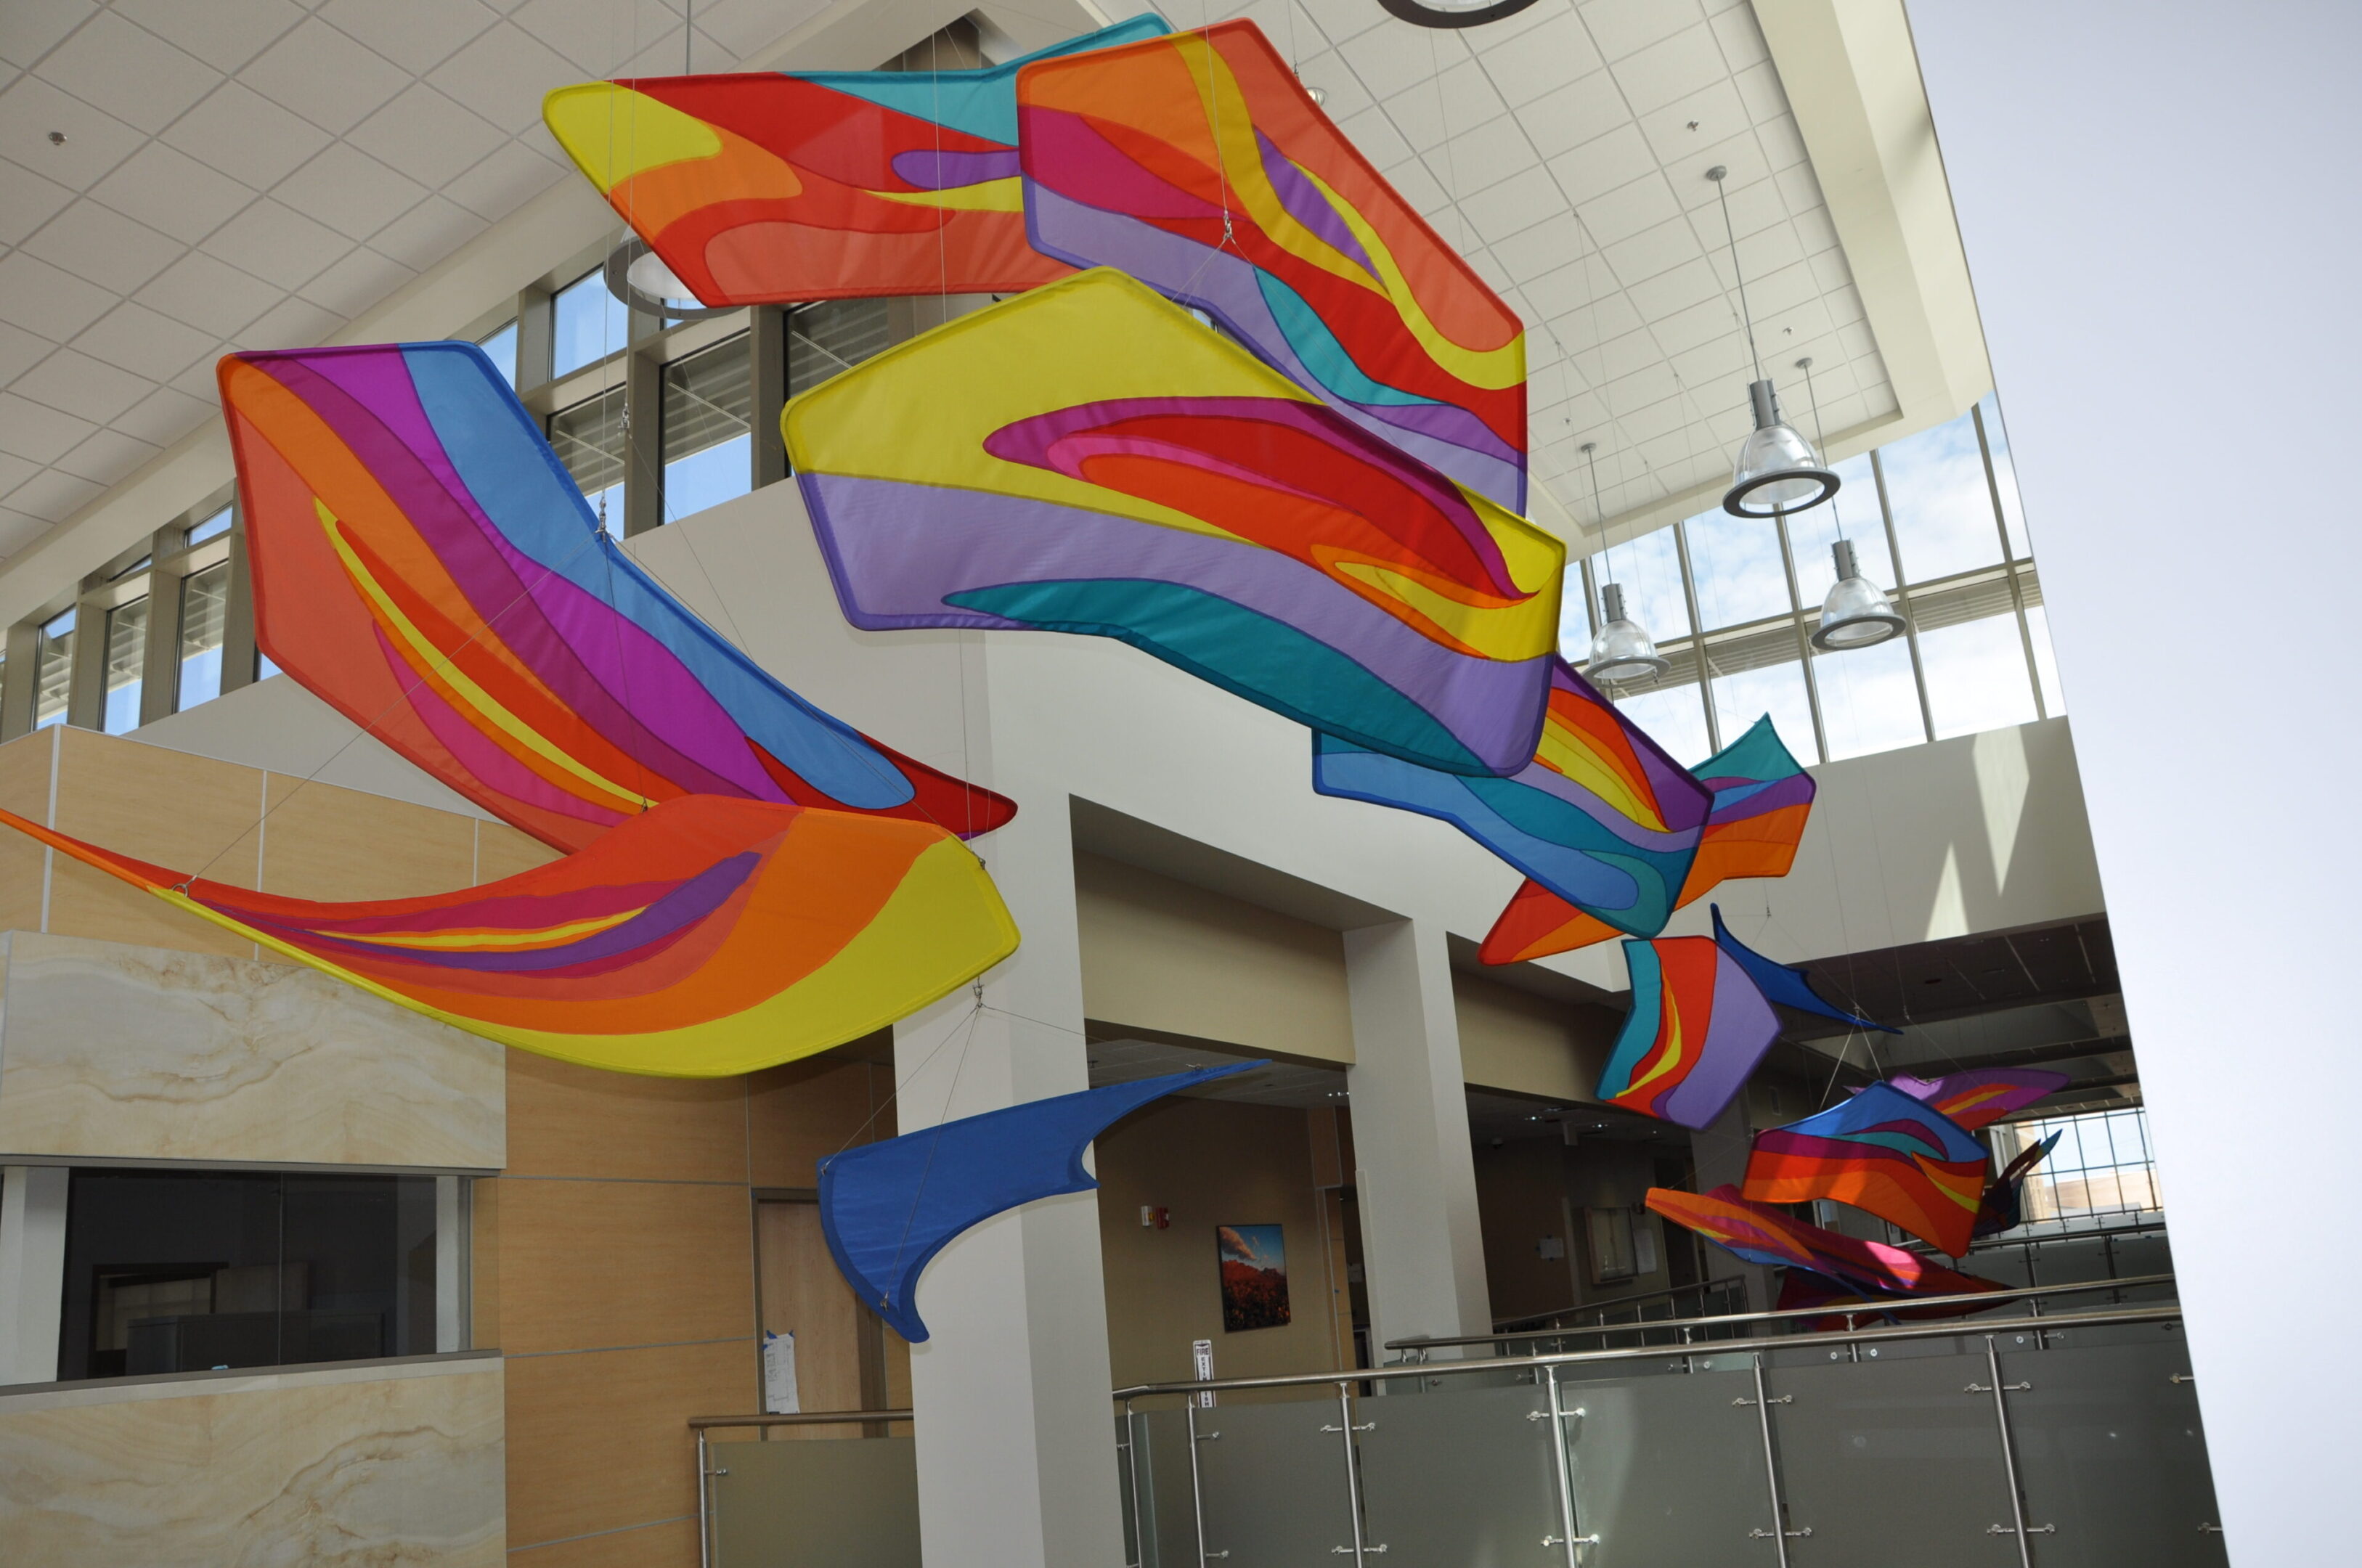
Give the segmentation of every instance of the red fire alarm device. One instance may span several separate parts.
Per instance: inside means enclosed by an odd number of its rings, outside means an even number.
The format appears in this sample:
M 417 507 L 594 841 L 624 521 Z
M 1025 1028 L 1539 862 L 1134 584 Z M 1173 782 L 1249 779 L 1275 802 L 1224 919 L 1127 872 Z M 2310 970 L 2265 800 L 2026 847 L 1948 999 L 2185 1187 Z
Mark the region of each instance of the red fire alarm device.
M 1140 1218 L 1142 1228 L 1164 1230 L 1170 1228 L 1170 1216 L 1168 1208 L 1144 1205 L 1140 1208 Z

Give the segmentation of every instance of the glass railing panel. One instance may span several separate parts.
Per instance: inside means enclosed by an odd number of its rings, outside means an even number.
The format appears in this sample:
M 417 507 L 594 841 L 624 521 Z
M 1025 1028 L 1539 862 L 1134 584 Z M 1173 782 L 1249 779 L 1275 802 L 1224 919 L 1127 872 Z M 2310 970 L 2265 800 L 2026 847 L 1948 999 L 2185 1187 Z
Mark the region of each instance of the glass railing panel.
M 1749 1530 L 1770 1529 L 1772 1518 L 1757 1414 L 1733 1400 L 1753 1397 L 1753 1376 L 1735 1364 L 1727 1370 L 1611 1376 L 1562 1386 L 1562 1402 L 1576 1413 L 1566 1420 L 1574 1490 L 1577 1535 L 1600 1538 L 1582 1552 L 1583 1568 L 1770 1568 L 1775 1560 L 1769 1540 L 1749 1537 Z M 1561 1560 L 1537 1552 L 1502 1560 L 1504 1563 L 1540 1562 L 1554 1568 Z
M 2098 1330 L 2075 1330 L 2071 1347 L 2020 1350 L 2003 1340 L 1999 1359 L 2004 1383 L 2032 1385 L 2005 1393 L 2029 1527 L 2054 1526 L 2055 1533 L 2034 1536 L 2036 1562 L 2071 1562 L 2081 1568 L 2213 1568 L 2226 1562 L 2220 1525 L 2185 1340 L 2178 1328 L 2143 1326 L 2129 1342 L 2101 1343 Z
M 1358 1434 L 1368 1544 L 1386 1547 L 1385 1563 L 1469 1568 L 1478 1565 L 1548 1565 L 1541 1540 L 1562 1534 L 1555 1470 L 1549 1444 L 1547 1390 L 1532 1385 L 1467 1388 L 1464 1378 L 1449 1378 L 1428 1397 L 1371 1399 L 1357 1407 L 1371 1429 Z
M 2006 1471 L 1990 1396 L 1968 1393 L 1968 1385 L 1989 1381 L 1981 1338 L 1972 1355 L 1951 1340 L 1883 1345 L 1877 1358 L 1855 1362 L 1846 1349 L 1788 1352 L 1766 1374 L 1772 1405 L 1772 1431 L 1791 1529 L 1814 1531 L 1796 1544 L 1795 1562 L 1825 1568 L 2016 1568 L 2014 1541 L 1988 1533 L 1991 1524 L 2011 1520 Z
M 1121 1473 L 1125 1485 L 1123 1505 L 1128 1521 L 1127 1542 L 1142 1568 L 1195 1568 L 1198 1549 L 1189 1469 L 1185 1412 L 1178 1408 L 1135 1411 L 1131 1418 L 1132 1445 L 1126 1456 L 1131 1465 Z M 1201 1416 L 1215 1416 L 1219 1411 L 1200 1411 Z
M 1333 1397 L 1264 1404 L 1229 1403 L 1198 1413 L 1198 1455 L 1204 1499 L 1206 1548 L 1209 1554 L 1228 1553 L 1225 1568 L 1300 1568 L 1301 1564 L 1331 1561 L 1333 1549 L 1353 1540 L 1341 1434 L 1334 1430 L 1343 1419 L 1338 1400 Z M 1354 1422 L 1365 1422 L 1379 1401 L 1355 1402 Z
M 921 1568 L 914 1439 L 889 1437 L 804 1441 L 715 1443 L 710 1468 L 713 1568 Z

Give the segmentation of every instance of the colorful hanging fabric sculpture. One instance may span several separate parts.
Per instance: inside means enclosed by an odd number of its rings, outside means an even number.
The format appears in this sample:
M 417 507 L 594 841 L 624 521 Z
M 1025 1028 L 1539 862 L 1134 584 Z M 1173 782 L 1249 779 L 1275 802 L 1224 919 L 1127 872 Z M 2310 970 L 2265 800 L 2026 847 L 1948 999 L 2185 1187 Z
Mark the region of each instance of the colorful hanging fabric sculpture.
M 850 1149 L 821 1163 L 819 1201 L 823 1233 L 833 1259 L 858 1299 L 911 1343 L 930 1338 L 914 1305 L 917 1284 L 927 1264 L 959 1233 L 999 1212 L 1038 1198 L 1094 1189 L 1099 1185 L 1083 1165 L 1085 1150 L 1104 1129 L 1143 1104 L 1198 1084 L 1265 1065 L 1253 1061 L 1156 1077 L 1020 1104 Z
M 507 1045 L 600 1068 L 678 1077 L 733 1076 L 798 1058 L 873 1032 L 949 992 L 1015 951 L 1019 934 L 981 863 L 957 839 L 929 824 L 756 801 L 693 795 L 660 804 L 613 829 L 585 849 L 519 875 L 456 892 L 398 900 L 329 904 L 227 887 L 115 854 L 0 811 L 0 822 L 175 906 L 407 1009 Z
M 1710 803 L 1710 793 L 1562 659 L 1553 656 L 1548 709 L 1540 745 L 1530 764 L 1509 778 L 1469 777 L 1421 767 L 1325 734 L 1314 736 L 1314 788 L 1321 793 L 1411 811 L 1450 822 L 1510 865 L 1620 930 L 1648 936 L 1662 928 L 1691 862 Z
M 1828 1198 L 1887 1220 L 1956 1257 L 1967 1253 L 1983 1192 L 1988 1155 L 1983 1146 L 1939 1112 L 1885 1084 L 1875 1084 L 1816 1115 L 1756 1134 L 1741 1190 L 1748 1200 L 1782 1205 Z
M 787 446 L 847 618 L 865 630 L 940 626 L 1065 631 L 1115 637 L 1308 726 L 1420 765 L 1462 773 L 1511 774 L 1534 759 L 1550 686 L 1564 552 L 1562 542 L 1363 433 L 1212 328 L 1121 274 L 1100 269 L 1029 293 L 889 350 L 790 402 L 783 419 Z
M 2032 1068 L 1992 1068 L 1963 1071 L 1930 1080 L 1900 1074 L 1887 1080 L 1893 1088 L 1937 1110 L 1967 1131 L 1975 1132 L 2062 1088 L 2071 1081 L 2068 1074 Z
M 1725 933 L 1720 938 L 1680 937 L 1623 943 L 1632 987 L 1632 1005 L 1602 1073 L 1597 1097 L 1602 1100 L 1697 1130 L 1709 1126 L 1730 1102 L 1780 1032 L 1780 1021 L 1733 950 L 1745 951 Z
M 2024 1183 L 2032 1171 L 2065 1135 L 2063 1128 L 2022 1150 L 1985 1189 L 1973 1226 L 1973 1235 L 1979 1239 L 2014 1228 L 2024 1221 Z
M 998 67 L 978 71 L 724 73 L 579 83 L 549 93 L 542 109 L 548 129 L 591 183 L 702 304 L 716 306 L 866 296 L 1017 292 L 1067 274 L 1068 267 L 1033 248 L 1026 237 L 1018 149 L 1017 73 L 1032 61 L 1160 36 L 1169 29 L 1164 18 L 1149 13 Z
M 1850 1013 L 1827 1002 L 1814 989 L 1804 967 L 1782 965 L 1747 948 L 1729 933 L 1716 905 L 1709 905 L 1716 941 L 1745 969 L 1767 999 L 1778 1005 L 1867 1030 L 1899 1034 L 1901 1031 Z
M 1738 740 L 1692 771 L 1713 793 L 1713 808 L 1675 907 L 1686 906 L 1728 878 L 1785 876 L 1793 865 L 1816 791 L 1815 782 L 1784 747 L 1767 714 Z M 1616 928 L 1564 900 L 1537 881 L 1529 881 L 1517 891 L 1485 940 L 1479 955 L 1487 964 L 1514 963 L 1586 946 L 1617 934 Z
M 1842 1331 L 1856 1328 L 1872 1317 L 1891 1323 L 1944 1320 L 1990 1309 L 1995 1303 L 1973 1299 L 1937 1306 L 1901 1307 L 1893 1297 L 1870 1296 L 1838 1280 L 1805 1269 L 1791 1267 L 1784 1271 L 1775 1306 L 1783 1311 L 1824 1308 L 1835 1309 L 1828 1316 L 1791 1320 L 1791 1332 Z M 1997 1282 L 1972 1275 L 1951 1275 L 1965 1285 L 1947 1291 L 1929 1288 L 1919 1295 L 1981 1295 L 2004 1288 Z
M 1361 425 L 1515 513 L 1525 510 L 1527 425 L 1523 326 L 1516 315 L 1331 124 L 1256 25 L 1241 19 L 1138 44 L 1044 61 L 1026 71 L 1017 84 L 1028 229 L 1035 248 L 1079 266 L 1111 265 L 1217 318 L 1264 359 Z
M 901 816 L 972 835 L 1008 822 L 1014 805 L 884 747 L 803 701 L 722 639 L 659 586 L 605 532 L 506 382 L 472 344 L 432 343 L 231 355 L 219 366 L 252 563 L 258 639 L 266 654 L 301 683 L 452 789 L 549 845 L 574 851 L 658 801 L 708 794 Z
M 1783 1210 L 1747 1200 L 1737 1188 L 1725 1184 L 1702 1196 L 1661 1187 L 1648 1190 L 1645 1206 L 1667 1220 L 1689 1229 L 1752 1264 L 1807 1271 L 1872 1297 L 1943 1296 L 2000 1290 L 2000 1284 L 1947 1269 L 1907 1249 L 1849 1237 L 1798 1220 Z

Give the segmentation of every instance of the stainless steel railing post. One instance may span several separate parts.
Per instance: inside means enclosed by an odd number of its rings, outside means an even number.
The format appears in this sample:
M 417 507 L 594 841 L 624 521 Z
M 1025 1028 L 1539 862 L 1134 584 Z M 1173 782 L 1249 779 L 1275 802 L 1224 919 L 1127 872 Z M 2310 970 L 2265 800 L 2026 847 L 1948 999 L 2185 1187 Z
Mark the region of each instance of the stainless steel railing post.
M 1768 1536 L 1774 1543 L 1780 1568 L 1790 1568 L 1785 1541 L 1790 1536 L 1807 1537 L 1812 1533 L 1809 1528 L 1794 1531 L 1788 1530 L 1779 1484 L 1769 1407 L 1775 1402 L 1768 1394 L 1761 1353 L 1751 1356 L 1753 1379 L 1757 1397 L 1752 1402 L 1743 1398 L 1733 1401 L 1739 1405 L 1753 1404 L 1758 1409 L 1766 1470 L 1767 1487 L 1772 1518 L 1771 1530 L 1749 1532 L 1759 1538 Z M 1779 1402 L 1787 1402 L 1794 1396 L 1785 1396 Z
M 1198 1396 L 1192 1393 L 1185 1406 L 1186 1433 L 1188 1443 L 1194 1524 L 1196 1538 L 1198 1561 L 1201 1568 L 1209 1556 L 1205 1529 L 1202 1487 L 1198 1452 L 1199 1437 L 1197 1423 Z
M 1355 1428 L 1352 1418 L 1352 1382 L 1341 1380 L 1338 1384 L 1341 1411 L 1340 1430 L 1343 1451 L 1352 1536 L 1350 1548 L 1333 1548 L 1334 1554 L 1343 1555 L 1349 1551 L 1358 1568 L 1370 1550 L 1365 1540 L 1362 1515 L 1362 1503 L 1355 1463 L 1354 1444 Z
M 1549 1430 L 1552 1449 L 1562 1532 L 1557 1542 L 1562 1546 L 1566 1568 L 1579 1568 L 1579 1544 L 1575 1535 L 1576 1521 L 1565 1437 L 1558 1368 L 1547 1366 Z
M 1986 1387 L 1970 1384 L 1967 1392 L 1990 1392 L 1993 1401 L 2013 1515 L 2013 1527 L 1993 1526 L 1988 1533 L 2002 1533 L 2006 1527 L 2014 1536 L 2022 1568 L 2033 1568 L 2029 1533 L 2055 1533 L 2055 1526 L 2036 1527 L 2030 1531 L 2026 1522 L 2005 1400 L 2005 1392 L 2031 1388 L 2031 1382 L 2006 1386 L 2000 1372 L 1995 1337 L 1988 1334 L 1985 1338 L 1992 1384 Z
M 710 1524 L 709 1508 L 708 1437 L 705 1430 L 698 1429 L 696 1435 L 696 1452 L 700 1568 L 711 1568 Z
M 1142 1513 L 1139 1478 L 1141 1431 L 1134 1416 L 1133 1400 L 1126 1398 L 1123 1410 L 1124 1441 L 1119 1445 L 1125 1455 L 1127 1476 L 1131 1503 L 1132 1542 L 1126 1568 L 1144 1568 L 1147 1559 L 1147 1526 Z

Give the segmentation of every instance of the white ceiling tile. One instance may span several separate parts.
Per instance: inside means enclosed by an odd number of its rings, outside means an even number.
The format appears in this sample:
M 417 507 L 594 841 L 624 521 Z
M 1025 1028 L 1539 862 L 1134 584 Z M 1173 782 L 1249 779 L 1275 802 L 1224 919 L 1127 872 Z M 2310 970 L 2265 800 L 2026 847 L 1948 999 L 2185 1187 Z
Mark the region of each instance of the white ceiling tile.
M 1650 326 L 1661 349 L 1669 356 L 1679 356 L 1714 339 L 1727 337 L 1739 329 L 1738 317 L 1730 304 L 1718 295 L 1668 311 L 1651 320 Z
M 72 348 L 156 384 L 166 381 L 213 348 L 218 338 L 136 303 L 127 301 L 73 339 Z
M 0 258 L 0 318 L 51 341 L 68 339 L 110 308 L 116 297 L 101 287 L 62 271 L 21 249 Z
M 422 82 L 409 88 L 353 131 L 348 138 L 360 149 L 431 188 L 437 188 L 482 160 L 507 138 L 500 130 Z
M 1615 288 L 1612 276 L 1606 276 L 1604 260 L 1594 271 L 1604 278 L 1603 288 L 1589 304 L 1551 319 L 1551 330 L 1559 342 L 1579 356 L 1601 342 L 1628 331 L 1643 323 L 1639 313 L 1628 295 Z M 1578 264 L 1590 269 L 1593 258 Z
M 1482 190 L 1504 179 L 1539 166 L 1539 158 L 1515 116 L 1505 114 L 1480 127 L 1455 135 L 1443 149 L 1454 190 L 1465 193 Z
M 130 293 L 182 252 L 181 243 L 85 197 L 46 225 L 24 249 L 77 277 L 119 294 Z
M 138 292 L 133 298 L 151 309 L 218 339 L 229 337 L 282 296 L 281 290 L 201 251 L 190 251 Z
M 100 9 L 94 0 L 11 0 L 0 9 L 0 59 L 19 67 L 30 67 L 40 56 L 65 39 L 69 34 Z
M 98 427 L 94 422 L 30 401 L 12 392 L 0 392 L 0 448 L 38 463 L 51 463 L 85 439 Z
M 1604 70 L 1558 89 L 1520 107 L 1518 116 L 1544 158 L 1551 158 L 1632 123 L 1613 79 Z
M 238 72 L 240 81 L 332 133 L 343 134 L 401 91 L 412 77 L 400 68 L 315 17 L 303 22 Z
M 142 145 L 146 138 L 139 131 L 38 78 L 23 75 L 0 93 L 0 154 L 54 182 L 76 190 L 85 190 Z M 49 141 L 52 131 L 66 133 L 67 140 L 61 145 Z
M 514 138 L 522 145 L 542 156 L 557 168 L 571 172 L 576 169 L 569 155 L 562 149 L 543 121 L 536 120 Z
M 1639 116 L 1639 123 L 1661 161 L 1669 167 L 1705 152 L 1716 143 L 1749 133 L 1754 125 L 1733 83 L 1722 78 L 1664 106 Z
M 114 421 L 112 427 L 160 447 L 170 446 L 215 414 L 214 407 L 169 387 L 159 387 L 135 407 Z
M 1692 213 L 1718 212 L 1719 197 L 1713 182 L 1705 178 L 1705 171 L 1720 165 L 1726 171 L 1724 182 L 1732 197 L 1734 227 L 1743 232 L 1753 225 L 1771 220 L 1768 215 L 1738 211 L 1748 199 L 1740 194 L 1768 179 L 1772 171 L 1752 128 L 1683 154 L 1665 164 L 1676 195 Z M 1709 220 L 1714 232 L 1719 237 L 1721 220 L 1717 215 Z
M 298 288 L 352 248 L 352 242 L 278 202 L 267 198 L 257 203 L 206 242 L 203 248 L 218 259 L 288 290 Z
M 1396 25 L 1350 39 L 1339 44 L 1338 50 L 1370 95 L 1383 103 L 1413 87 L 1431 82 L 1436 75 L 1436 57 L 1424 33 L 1429 30 Z
M 223 78 L 215 69 L 110 11 L 94 18 L 42 61 L 39 77 L 125 122 L 154 134 L 208 93 Z
M 1719 48 L 1711 28 L 1703 23 L 1655 43 L 1609 66 L 1635 115 L 1643 115 L 1702 90 L 1725 75 Z
M 1370 106 L 1373 101 L 1340 54 L 1324 48 L 1320 52 L 1309 55 L 1297 65 L 1300 80 L 1321 94 L 1320 108 L 1332 121 L 1341 126 L 1345 119 Z
M 799 0 L 788 5 L 777 0 L 703 0 L 694 7 L 697 30 L 728 53 L 733 61 L 742 60 L 774 42 L 822 8 L 817 0 Z M 701 44 L 696 56 L 700 71 L 712 70 Z
M 1523 281 L 1522 288 L 1540 317 L 1546 319 L 1585 302 L 1589 296 L 1580 270 L 1568 266 L 1587 248 L 1572 213 L 1561 207 L 1533 226 L 1494 243 L 1494 251 L 1513 277 Z
M 1507 41 L 1494 40 L 1487 28 L 1479 28 L 1466 40 L 1479 50 L 1483 66 L 1508 105 L 1518 107 L 1597 72 L 1604 62 L 1586 31 L 1573 12 L 1560 11 L 1519 39 Z
M 95 424 L 104 424 L 128 410 L 149 392 L 150 383 L 139 377 L 68 348 L 58 350 L 13 382 L 12 391 L 27 398 Z
M 518 132 L 539 118 L 543 98 L 549 91 L 582 80 L 583 71 L 512 22 L 493 28 L 471 41 L 427 76 L 430 83 L 509 133 Z
M 1684 384 L 1695 388 L 1747 385 L 1752 379 L 1751 360 L 1742 334 L 1727 332 L 1692 348 L 1668 356 L 1677 376 Z
M 171 388 L 208 405 L 217 404 L 219 395 L 214 362 L 200 362 L 174 378 L 170 384 Z M 225 348 L 237 347 L 234 342 Z
M 1508 238 L 1566 209 L 1548 171 L 1538 165 L 1464 198 L 1457 204 L 1475 231 L 1488 241 Z
M 6 323 L 0 323 L 0 386 L 4 386 L 53 350 L 57 346 L 39 336 Z
M 346 320 L 359 316 L 414 275 L 410 269 L 361 247 L 334 263 L 301 291 L 303 297 Z
M 270 188 L 329 143 L 328 135 L 303 118 L 233 81 L 227 82 L 173 125 L 162 137 L 163 141 L 256 190 Z
M 1608 259 L 1625 282 L 1628 294 L 1643 318 L 1653 323 L 1717 295 L 1722 289 L 1712 269 L 1677 233 L 1680 226 L 1666 224 L 1607 251 Z
M 0 505 L 0 558 L 11 558 L 39 539 L 50 530 L 51 525 L 46 521 Z
M 381 0 L 332 0 L 319 7 L 317 15 L 414 75 L 422 75 L 498 20 L 498 13 L 475 0 L 405 0 L 392 6 Z
M 235 71 L 303 19 L 304 9 L 287 0 L 114 0 L 113 8 L 156 34 L 222 71 Z
M 1765 160 L 1772 170 L 1781 170 L 1805 163 L 1809 155 L 1792 116 L 1783 116 L 1759 127 L 1757 135 L 1762 146 Z
M 1780 170 L 1774 175 L 1772 182 L 1778 187 L 1787 213 L 1792 215 L 1826 206 L 1820 187 L 1810 163 L 1805 163 Z
M 679 74 L 682 68 L 682 25 L 678 8 L 659 4 L 620 10 L 606 0 L 529 0 L 511 11 L 509 32 L 518 33 L 566 60 L 574 72 L 567 80 L 610 75 L 624 62 L 648 50 L 657 52 L 664 73 Z M 514 43 L 500 46 L 513 50 Z
M 415 270 L 425 271 L 486 227 L 484 220 L 440 196 L 431 196 L 371 237 L 371 248 Z
M 500 219 L 571 172 L 514 140 L 502 147 L 470 171 L 448 182 L 447 193 L 460 204 L 491 220 Z
M 1814 208 L 1799 215 L 1793 220 L 1797 229 L 1800 245 L 1806 254 L 1815 255 L 1838 246 L 1838 241 L 1832 220 L 1825 208 Z
M 42 465 L 9 453 L 0 452 L 0 495 L 4 495 L 24 482 L 40 470 Z
M 332 145 L 271 191 L 272 197 L 357 240 L 368 237 L 422 201 L 428 193 L 425 187 L 344 141 Z
M 343 323 L 334 313 L 292 295 L 241 332 L 235 344 L 237 348 L 258 351 L 315 346 L 324 342 Z M 185 391 L 193 391 L 185 375 L 174 383 Z
M 116 482 L 155 454 L 158 447 L 115 429 L 100 430 L 59 460 L 55 466 L 66 473 L 105 486 Z
M 1372 107 L 1338 121 L 1339 127 L 1373 165 L 1381 169 L 1394 168 L 1412 156 L 1410 146 L 1398 131 L 1384 108 Z
M 102 491 L 101 485 L 50 467 L 8 493 L 5 499 L 6 505 L 11 510 L 54 522 L 63 521 Z
M 1590 0 L 1576 6 L 1581 19 L 1601 54 L 1609 61 L 1619 60 L 1704 20 L 1705 12 L 1694 0 Z
M 1680 215 L 1681 210 L 1661 173 L 1653 172 L 1582 204 L 1575 211 L 1595 245 L 1607 248 Z
M 228 220 L 253 198 L 251 189 L 160 142 L 150 142 L 93 188 L 92 195 L 110 207 L 188 244 L 196 242 Z
M 1737 73 L 1734 83 L 1754 121 L 1759 124 L 1789 113 L 1790 105 L 1775 67 L 1768 61 Z
M 1658 167 L 1638 127 L 1628 123 L 1564 153 L 1551 158 L 1548 164 L 1570 201 L 1578 206 L 1657 171 Z
M 1735 73 L 1769 60 L 1769 52 L 1751 6 L 1740 5 L 1712 17 L 1710 23 L 1717 38 L 1728 69 Z
M 1385 25 L 1389 31 L 1407 31 L 1401 24 L 1392 22 L 1383 9 L 1366 0 L 1300 0 L 1302 13 L 1333 46 Z M 1187 19 L 1178 17 L 1171 18 L 1183 27 L 1188 25 Z
M 0 159 L 0 247 L 17 244 L 73 200 L 73 192 L 12 161 Z

